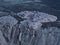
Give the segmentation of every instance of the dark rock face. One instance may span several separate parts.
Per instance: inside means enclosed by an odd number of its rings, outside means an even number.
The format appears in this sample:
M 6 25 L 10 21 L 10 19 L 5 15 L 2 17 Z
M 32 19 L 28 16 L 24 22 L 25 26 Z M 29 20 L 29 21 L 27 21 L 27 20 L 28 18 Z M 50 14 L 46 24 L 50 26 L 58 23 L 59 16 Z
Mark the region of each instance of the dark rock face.
M 60 21 L 56 21 L 54 22 L 43 22 L 42 28 L 43 26 L 43 28 L 52 27 L 56 27 L 60 28 Z

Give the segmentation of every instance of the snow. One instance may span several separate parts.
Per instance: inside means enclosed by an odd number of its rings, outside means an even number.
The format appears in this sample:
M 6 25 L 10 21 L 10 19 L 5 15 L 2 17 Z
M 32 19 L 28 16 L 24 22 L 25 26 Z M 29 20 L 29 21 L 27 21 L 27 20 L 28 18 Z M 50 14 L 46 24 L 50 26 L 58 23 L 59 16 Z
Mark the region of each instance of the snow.
M 57 20 L 57 17 L 56 16 L 47 14 L 42 12 L 34 11 L 22 11 L 18 13 L 17 14 L 17 15 L 23 18 L 26 18 L 26 20 L 22 22 L 21 22 L 24 26 L 28 21 L 29 26 L 31 27 L 31 25 L 33 29 L 36 29 L 42 26 L 42 22 L 53 22 Z
M 18 21 L 14 18 L 13 17 L 8 15 L 9 16 L 6 16 L 0 17 L 0 22 L 4 24 L 8 23 L 12 26 L 16 24 Z
M 16 14 L 23 18 L 27 18 L 25 19 L 30 20 L 36 22 L 40 21 L 41 22 L 53 22 L 57 20 L 57 17 L 56 16 L 45 13 L 36 11 L 23 11 Z

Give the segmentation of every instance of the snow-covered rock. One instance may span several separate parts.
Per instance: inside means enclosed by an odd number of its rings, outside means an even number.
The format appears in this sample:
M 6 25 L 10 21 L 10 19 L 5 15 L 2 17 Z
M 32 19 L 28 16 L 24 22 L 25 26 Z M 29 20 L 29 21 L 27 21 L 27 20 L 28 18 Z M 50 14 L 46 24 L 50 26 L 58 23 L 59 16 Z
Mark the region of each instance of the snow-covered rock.
M 3 17 L 0 17 L 0 30 L 2 32 L 2 34 L 4 34 L 5 35 L 5 37 L 2 35 L 3 37 L 2 38 L 4 38 L 3 40 L 5 39 L 5 41 L 8 40 L 10 41 L 11 31 L 12 31 L 12 28 L 18 21 L 14 18 L 12 16 L 9 15 L 9 16 L 3 16 Z M 2 41 L 3 42 L 3 45 L 6 43 Z M 5 39 L 5 37 L 9 39 Z M 7 43 L 8 44 L 8 42 Z M 1 36 L 1 35 L 0 35 Z
M 40 39 L 41 36 L 39 36 L 45 32 L 45 30 L 43 30 L 43 33 L 42 33 L 40 28 L 42 26 L 42 22 L 53 22 L 57 20 L 57 17 L 56 16 L 50 15 L 42 12 L 38 12 L 38 11 L 22 11 L 22 12 L 17 13 L 17 15 L 27 20 L 21 21 L 20 24 L 17 24 L 18 21 L 14 17 L 10 16 L 11 15 L 3 16 L 3 17 L 0 17 L 0 32 L 1 33 L 0 36 L 2 36 L 0 37 L 2 41 L 1 42 L 3 42 L 2 45 L 8 45 L 9 43 L 10 45 L 19 45 L 19 44 L 16 44 L 18 42 L 19 43 L 19 41 L 21 41 L 21 45 L 33 45 L 33 42 L 35 44 L 35 41 L 36 41 L 36 44 L 38 42 L 38 39 Z M 5 37 L 2 34 L 4 34 L 8 38 L 9 42 L 6 42 Z M 42 42 L 42 45 L 45 39 L 43 35 L 43 38 L 41 38 L 42 39 L 44 38 L 44 40 L 42 41 L 40 40 L 40 42 Z M 19 36 L 19 38 L 17 39 L 17 36 Z M 2 39 L 1 37 L 3 37 Z M 32 41 L 33 40 L 33 41 Z M 37 40 L 37 41 L 36 40 Z M 45 44 L 45 43 L 44 43 Z
M 31 28 L 36 29 L 42 26 L 42 24 L 38 21 L 39 22 L 34 22 L 27 20 L 24 21 L 23 22 L 22 20 L 21 25 L 24 25 L 26 27 L 31 27 L 29 28 L 33 27 Z
M 5 34 L 6 33 L 10 32 L 13 25 L 15 25 L 18 21 L 14 18 L 11 16 L 2 16 L 4 17 L 0 17 L 0 28 L 1 30 L 5 30 Z M 8 31 L 9 32 L 7 32 L 7 31 Z
M 30 23 L 29 27 L 30 25 L 33 29 L 37 29 L 41 27 L 43 25 L 39 22 L 34 22 Z
M 23 11 L 19 13 L 16 14 L 23 18 L 27 18 L 27 20 L 30 20 L 36 22 L 38 21 L 43 22 L 53 22 L 57 20 L 57 17 L 56 16 L 45 13 L 36 11 Z
M 16 24 L 18 21 L 14 18 L 11 16 L 10 15 L 6 16 L 0 17 L 0 22 L 4 24 L 8 23 L 12 26 Z
M 22 11 L 22 12 L 17 13 L 18 16 L 22 17 L 22 18 L 26 18 L 27 19 L 21 22 L 20 26 L 21 32 L 19 36 L 19 41 L 21 41 L 22 45 L 28 45 L 29 44 L 29 45 L 32 45 L 33 43 L 32 42 L 34 42 L 34 45 L 36 40 L 39 40 L 38 38 L 42 36 L 40 36 L 41 35 L 41 33 L 43 34 L 42 32 L 40 32 L 41 30 L 40 28 L 41 28 L 42 25 L 42 22 L 53 22 L 57 20 L 57 17 L 56 16 L 50 15 L 45 13 L 39 12 L 38 11 Z M 44 43 L 44 40 L 45 40 L 44 36 L 42 34 L 43 37 L 42 40 L 39 41 L 36 41 L 40 43 L 41 41 L 43 41 L 42 45 Z M 34 37 L 36 33 L 35 33 L 35 31 L 39 33 L 37 33 L 37 37 L 36 40 L 34 40 L 35 37 Z M 34 40 L 34 41 L 31 41 L 31 40 Z M 43 39 L 44 38 L 44 40 Z M 25 42 L 24 42 L 25 41 Z

